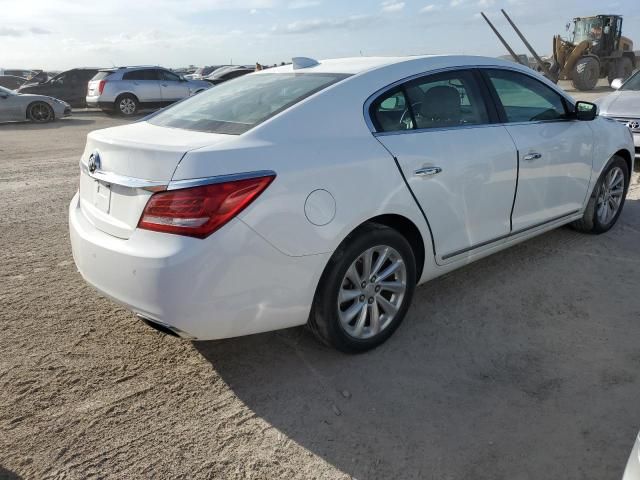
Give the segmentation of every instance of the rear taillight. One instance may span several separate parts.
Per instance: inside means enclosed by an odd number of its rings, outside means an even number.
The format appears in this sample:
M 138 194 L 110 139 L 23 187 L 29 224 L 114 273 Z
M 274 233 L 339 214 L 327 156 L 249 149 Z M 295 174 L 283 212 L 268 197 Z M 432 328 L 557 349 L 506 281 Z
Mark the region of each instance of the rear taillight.
M 265 190 L 276 176 L 272 175 L 262 177 L 208 185 L 156 193 L 152 195 L 143 212 L 138 225 L 139 228 L 161 232 L 204 238 L 216 231 L 237 215 Z
M 98 90 L 99 94 L 102 94 L 106 83 L 106 80 L 100 80 L 98 86 Z

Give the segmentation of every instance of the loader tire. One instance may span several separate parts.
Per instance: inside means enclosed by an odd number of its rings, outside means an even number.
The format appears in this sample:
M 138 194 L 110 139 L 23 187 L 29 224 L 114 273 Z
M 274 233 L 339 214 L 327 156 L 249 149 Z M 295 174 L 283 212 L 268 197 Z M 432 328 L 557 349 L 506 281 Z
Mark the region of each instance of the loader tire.
M 600 66 L 598 60 L 592 57 L 581 57 L 576 63 L 573 69 L 571 77 L 574 88 L 581 91 L 585 91 L 592 90 L 596 85 L 598 81 L 600 72 Z

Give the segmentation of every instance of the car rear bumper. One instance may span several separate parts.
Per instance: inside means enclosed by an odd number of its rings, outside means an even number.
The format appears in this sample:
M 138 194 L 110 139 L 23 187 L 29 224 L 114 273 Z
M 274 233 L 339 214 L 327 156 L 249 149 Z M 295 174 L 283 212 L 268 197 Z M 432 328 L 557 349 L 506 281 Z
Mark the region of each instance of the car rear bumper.
M 86 103 L 89 108 L 99 108 L 103 110 L 107 110 L 112 111 L 114 108 L 114 103 L 112 102 L 100 101 L 99 98 L 101 97 L 96 97 L 86 96 Z
M 82 213 L 77 193 L 69 208 L 69 223 L 73 257 L 79 271 L 87 282 L 104 294 L 142 317 L 172 329 L 181 336 L 204 340 L 239 336 L 299 325 L 306 323 L 317 283 L 328 258 L 328 254 L 297 257 L 288 256 L 277 250 L 237 218 L 204 240 L 137 229 L 127 241 L 99 231 Z

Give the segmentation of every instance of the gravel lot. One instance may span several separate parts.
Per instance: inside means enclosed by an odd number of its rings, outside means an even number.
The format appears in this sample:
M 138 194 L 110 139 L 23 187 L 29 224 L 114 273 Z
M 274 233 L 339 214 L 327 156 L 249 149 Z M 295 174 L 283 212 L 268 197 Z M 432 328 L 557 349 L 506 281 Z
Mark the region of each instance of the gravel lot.
M 637 175 L 618 225 L 606 235 L 590 237 L 563 227 L 420 287 L 403 327 L 381 348 L 361 356 L 346 356 L 320 346 L 304 328 L 214 342 L 192 343 L 158 334 L 84 284 L 73 265 L 67 231 L 67 205 L 76 188 L 79 158 L 87 131 L 124 122 L 103 115 L 83 114 L 48 125 L 0 125 L 0 214 L 2 249 L 0 271 L 0 478 L 209 478 L 554 479 L 619 479 L 640 424 L 640 347 L 640 188 Z

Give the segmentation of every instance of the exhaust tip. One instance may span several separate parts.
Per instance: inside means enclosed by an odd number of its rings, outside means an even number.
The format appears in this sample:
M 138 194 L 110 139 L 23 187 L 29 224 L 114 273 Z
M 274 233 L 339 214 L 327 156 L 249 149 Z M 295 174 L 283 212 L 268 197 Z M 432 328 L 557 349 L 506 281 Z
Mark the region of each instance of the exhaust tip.
M 136 316 L 144 323 L 151 328 L 157 331 L 167 335 L 179 338 L 190 340 L 195 340 L 195 337 L 193 337 L 172 326 L 162 323 L 139 314 Z

